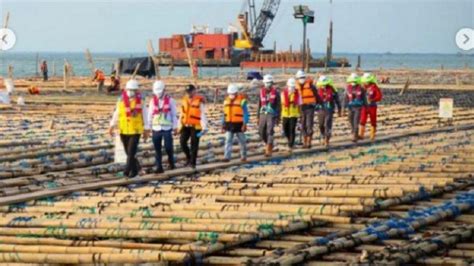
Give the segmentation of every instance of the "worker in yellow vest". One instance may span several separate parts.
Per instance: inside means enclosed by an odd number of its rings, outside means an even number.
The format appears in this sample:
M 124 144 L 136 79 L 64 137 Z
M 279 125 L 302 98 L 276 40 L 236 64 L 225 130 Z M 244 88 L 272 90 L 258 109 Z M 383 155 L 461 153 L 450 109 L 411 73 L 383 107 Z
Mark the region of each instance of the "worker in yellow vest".
M 296 128 L 299 118 L 301 114 L 301 108 L 302 100 L 300 92 L 296 88 L 296 82 L 294 78 L 290 78 L 287 82 L 287 86 L 281 93 L 281 108 L 282 126 L 284 134 L 288 141 L 289 152 L 291 155 L 295 143 L 296 133 Z
M 318 97 L 317 89 L 313 84 L 313 80 L 307 77 L 305 71 L 299 70 L 296 74 L 297 81 L 296 86 L 300 94 L 302 99 L 301 106 L 301 128 L 303 136 L 303 148 L 311 148 L 312 144 L 315 111 Z
M 239 87 L 235 84 L 229 84 L 227 91 L 227 96 L 224 102 L 224 108 L 223 127 L 222 131 L 226 133 L 226 137 L 224 159 L 226 162 L 230 161 L 232 152 L 232 147 L 234 136 L 236 134 L 240 147 L 240 157 L 242 162 L 246 161 L 247 156 L 246 139 L 245 134 L 249 120 L 249 116 L 247 100 L 245 96 L 239 93 Z
M 186 89 L 186 95 L 183 97 L 181 105 L 180 122 L 180 144 L 182 149 L 186 156 L 186 166 L 190 166 L 194 169 L 196 168 L 196 164 L 198 153 L 200 137 L 207 133 L 208 128 L 207 121 L 207 117 L 205 111 L 205 98 L 196 92 L 196 86 L 189 84 Z M 188 145 L 189 140 L 191 140 L 191 149 Z
M 146 142 L 150 134 L 147 119 L 147 113 L 146 106 L 141 104 L 144 100 L 139 90 L 139 84 L 135 79 L 131 79 L 126 84 L 125 90 L 122 91 L 122 94 L 119 98 L 110 123 L 109 133 L 112 137 L 118 121 L 120 137 L 127 155 L 127 160 L 124 175 L 131 178 L 139 176 L 140 166 L 138 161 L 136 158 L 140 137 L 143 133 L 144 141 Z

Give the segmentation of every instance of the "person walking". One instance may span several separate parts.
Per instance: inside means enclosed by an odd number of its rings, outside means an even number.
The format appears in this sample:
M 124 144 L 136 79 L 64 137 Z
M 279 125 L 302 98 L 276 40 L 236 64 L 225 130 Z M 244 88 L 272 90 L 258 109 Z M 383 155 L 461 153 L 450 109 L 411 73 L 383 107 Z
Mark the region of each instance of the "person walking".
M 285 137 L 287 138 L 289 151 L 290 155 L 293 151 L 293 148 L 295 143 L 296 133 L 296 128 L 299 118 L 301 114 L 301 109 L 302 99 L 299 90 L 296 89 L 296 81 L 294 78 L 290 78 L 287 82 L 287 86 L 281 93 L 281 108 L 282 126 Z
M 222 131 L 226 133 L 226 137 L 224 157 L 226 162 L 231 160 L 233 142 L 234 136 L 237 136 L 240 148 L 240 158 L 243 163 L 247 160 L 247 151 L 245 134 L 249 120 L 249 114 L 247 100 L 245 96 L 239 93 L 239 87 L 235 84 L 229 84 L 227 91 L 227 97 L 225 98 L 223 108 L 224 108 L 223 127 Z
M 317 92 L 316 88 L 313 84 L 313 80 L 307 77 L 305 71 L 299 70 L 296 74 L 297 84 L 296 82 L 296 87 L 300 94 L 302 99 L 301 106 L 301 128 L 303 136 L 303 148 L 311 148 L 312 144 L 313 132 L 314 124 L 315 108 L 317 100 Z
M 361 115 L 361 110 L 366 104 L 365 99 L 365 91 L 361 85 L 361 79 L 356 73 L 352 73 L 346 80 L 347 84 L 345 95 L 343 99 L 343 104 L 344 110 L 348 109 L 348 120 L 351 128 L 352 138 L 352 142 L 357 142 L 359 138 L 359 126 Z
M 281 107 L 280 96 L 277 88 L 273 84 L 273 78 L 270 74 L 266 74 L 263 79 L 264 86 L 260 90 L 260 91 L 257 115 L 258 127 L 259 134 L 261 138 L 265 144 L 265 156 L 270 157 L 272 156 L 274 140 L 274 129 L 277 124 L 279 124 Z
M 370 139 L 374 141 L 377 127 L 377 103 L 381 101 L 383 96 L 381 91 L 377 84 L 377 80 L 374 74 L 370 73 L 364 73 L 361 79 L 362 85 L 365 91 L 367 105 L 361 109 L 360 130 L 359 136 L 362 140 L 364 138 L 365 130 L 366 123 L 368 118 L 370 118 L 371 128 L 370 135 Z
M 141 135 L 143 135 L 144 141 L 146 142 L 149 136 L 149 127 L 147 121 L 147 107 L 142 105 L 143 98 L 139 90 L 139 83 L 135 79 L 131 79 L 126 84 L 125 90 L 122 93 L 117 102 L 116 107 L 110 122 L 109 133 L 113 137 L 115 129 L 118 121 L 120 137 L 123 144 L 127 158 L 124 175 L 131 178 L 138 176 L 140 169 L 140 165 L 136 157 L 137 152 Z
M 168 160 L 168 169 L 171 170 L 175 169 L 174 153 L 173 148 L 173 134 L 177 136 L 178 121 L 176 103 L 174 99 L 165 92 L 165 83 L 160 80 L 153 82 L 153 95 L 150 101 L 148 110 L 149 110 L 147 118 L 148 122 L 152 129 L 152 139 L 155 150 L 155 166 L 154 173 L 163 173 L 164 171 L 162 165 L 162 144 L 164 141 L 164 145 Z
M 189 84 L 186 89 L 186 94 L 182 99 L 180 118 L 180 144 L 182 149 L 186 156 L 186 166 L 190 166 L 195 170 L 198 155 L 199 143 L 200 137 L 207 133 L 208 127 L 205 105 L 205 98 L 196 92 L 196 86 Z M 189 139 L 191 143 L 191 147 L 188 146 Z
M 320 76 L 317 82 L 318 95 L 320 100 L 318 108 L 318 122 L 321 135 L 324 141 L 325 146 L 328 147 L 330 143 L 330 139 L 332 135 L 333 118 L 336 105 L 338 109 L 339 116 L 341 116 L 341 107 L 336 90 L 334 87 L 333 81 L 331 78 L 324 76 Z

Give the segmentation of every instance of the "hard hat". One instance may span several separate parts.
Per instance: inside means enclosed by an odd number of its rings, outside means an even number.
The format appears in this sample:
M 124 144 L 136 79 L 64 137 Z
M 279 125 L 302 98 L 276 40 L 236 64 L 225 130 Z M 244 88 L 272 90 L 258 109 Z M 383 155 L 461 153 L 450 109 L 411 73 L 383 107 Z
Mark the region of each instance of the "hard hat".
M 239 89 L 237 85 L 233 83 L 232 83 L 228 85 L 227 89 L 227 93 L 230 94 L 234 94 L 238 93 Z
M 347 77 L 346 81 L 347 83 L 351 83 L 360 84 L 361 80 L 361 78 L 355 73 L 351 73 L 351 75 Z
M 318 86 L 316 87 L 322 87 L 328 85 L 332 86 L 333 88 L 333 80 L 329 77 L 322 75 L 324 76 L 320 76 L 318 80 L 316 85 Z
M 296 87 L 296 80 L 294 78 L 290 78 L 289 80 L 288 78 L 287 85 L 287 86 L 292 88 Z
M 265 83 L 273 83 L 274 79 L 273 81 L 273 76 L 269 74 L 268 74 L 264 76 L 263 81 Z
M 374 74 L 370 73 L 364 73 L 361 79 L 361 82 L 365 84 L 370 83 L 377 83 L 377 80 Z
M 296 78 L 299 79 L 306 78 L 306 73 L 302 70 L 298 70 L 296 74 Z
M 196 90 L 196 87 L 192 84 L 188 84 L 186 87 L 185 91 L 188 92 L 188 93 Z
M 153 83 L 153 93 L 156 95 L 161 95 L 159 94 L 163 93 L 164 89 L 165 89 L 165 85 L 163 81 L 159 80 L 158 80 Z
M 127 80 L 126 86 L 126 90 L 135 90 L 139 89 L 139 84 L 137 80 L 133 79 L 132 79 L 128 81 Z

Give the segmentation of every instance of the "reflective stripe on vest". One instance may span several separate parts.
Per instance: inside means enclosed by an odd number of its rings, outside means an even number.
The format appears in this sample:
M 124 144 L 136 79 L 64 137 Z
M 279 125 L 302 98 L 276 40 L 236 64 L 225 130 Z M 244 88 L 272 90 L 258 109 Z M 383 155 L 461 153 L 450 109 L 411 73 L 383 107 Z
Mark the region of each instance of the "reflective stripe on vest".
M 171 109 L 170 102 L 171 97 L 169 95 L 165 95 L 164 97 L 163 104 L 161 108 L 159 107 L 160 103 L 160 99 L 155 95 L 153 97 L 154 110 L 153 108 L 153 116 L 152 125 L 155 126 L 171 126 L 172 124 L 172 118 L 170 114 Z
M 228 97 L 227 96 L 224 102 L 224 106 L 225 122 L 232 123 L 243 123 L 243 109 L 242 104 L 244 100 L 244 98 L 240 95 L 239 95 L 233 100 L 232 100 Z
M 200 126 L 201 116 L 200 106 L 203 101 L 203 97 L 198 95 L 196 95 L 191 99 L 190 100 L 188 96 L 183 97 L 181 108 L 182 114 L 182 121 L 181 121 L 183 125 L 187 125 Z

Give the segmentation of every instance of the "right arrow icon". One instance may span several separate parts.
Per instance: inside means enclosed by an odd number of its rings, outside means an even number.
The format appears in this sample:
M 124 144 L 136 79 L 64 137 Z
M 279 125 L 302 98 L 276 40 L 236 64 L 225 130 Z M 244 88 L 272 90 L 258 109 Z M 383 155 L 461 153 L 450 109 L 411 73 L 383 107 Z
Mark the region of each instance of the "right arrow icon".
M 470 28 L 463 28 L 458 31 L 455 38 L 457 46 L 461 49 L 467 51 L 473 49 L 474 49 L 474 29 Z

